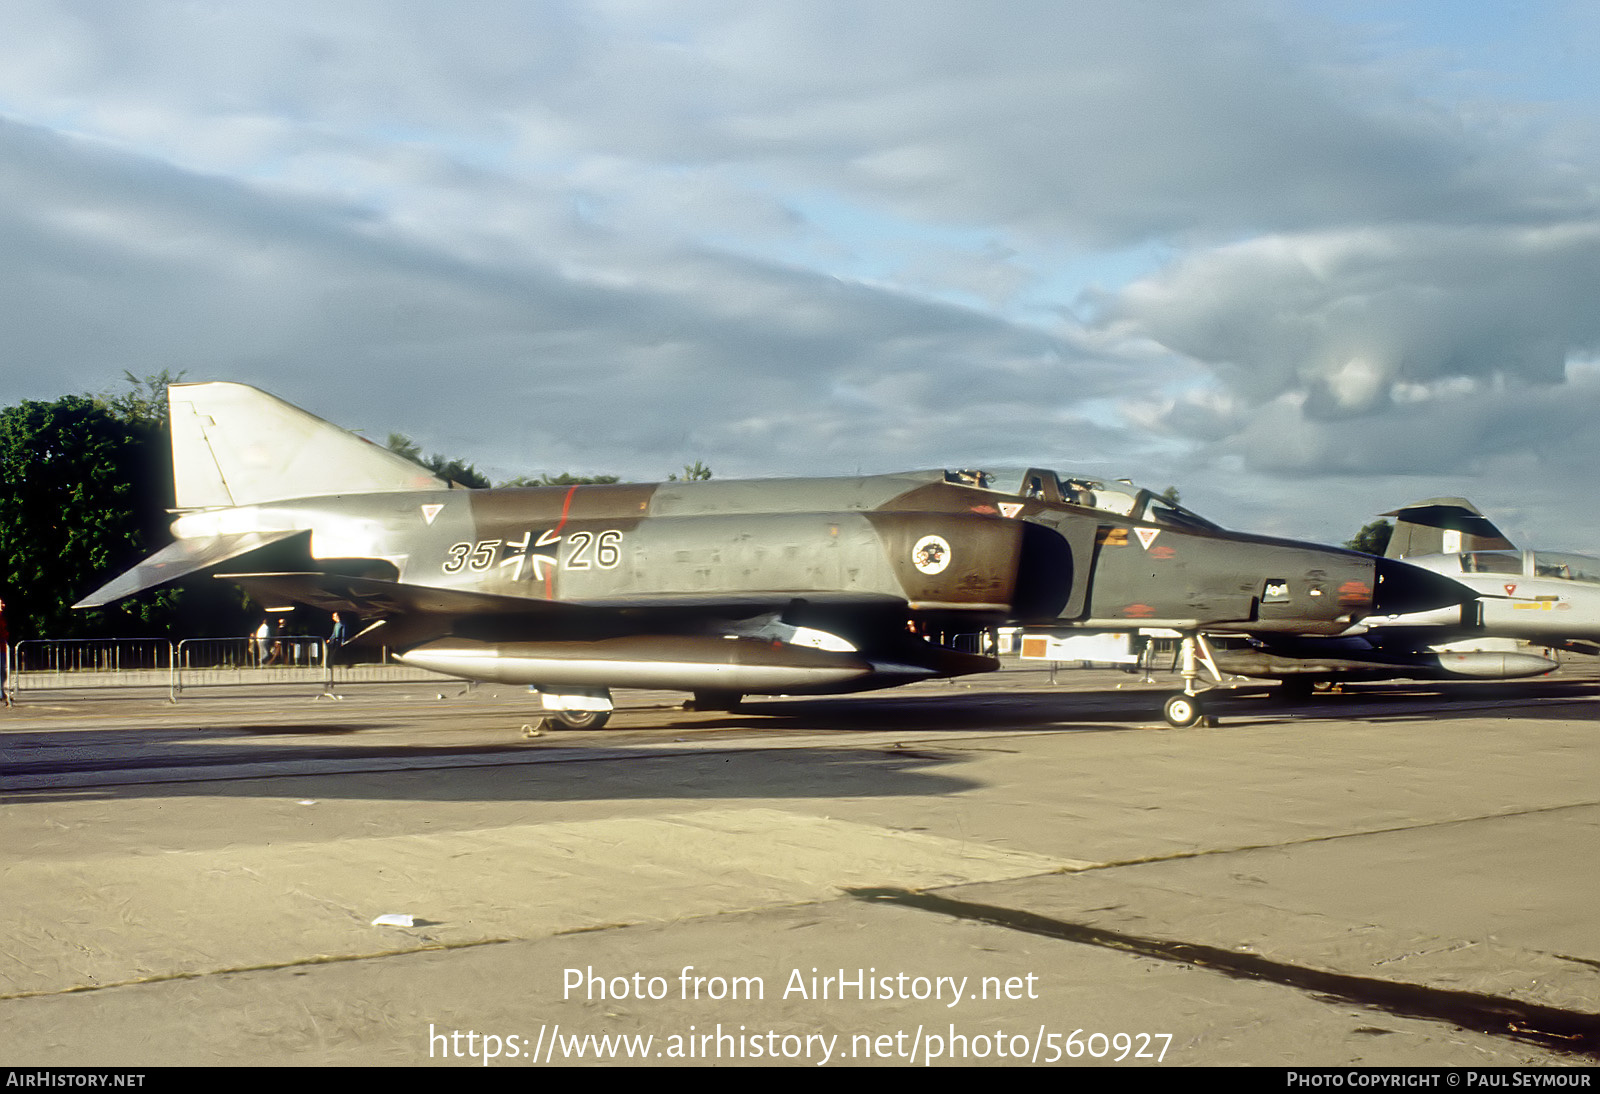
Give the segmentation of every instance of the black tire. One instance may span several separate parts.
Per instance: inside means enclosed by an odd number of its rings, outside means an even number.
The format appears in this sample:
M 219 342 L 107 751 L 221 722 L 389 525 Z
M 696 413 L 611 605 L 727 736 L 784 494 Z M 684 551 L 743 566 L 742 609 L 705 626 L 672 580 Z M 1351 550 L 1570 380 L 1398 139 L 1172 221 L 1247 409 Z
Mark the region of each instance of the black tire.
M 1188 728 L 1199 722 L 1204 715 L 1202 704 L 1196 696 L 1180 693 L 1167 698 L 1163 708 L 1164 719 L 1174 728 Z
M 603 728 L 608 721 L 611 711 L 575 710 L 551 711 L 545 715 L 543 721 L 544 728 L 555 730 L 597 730 Z

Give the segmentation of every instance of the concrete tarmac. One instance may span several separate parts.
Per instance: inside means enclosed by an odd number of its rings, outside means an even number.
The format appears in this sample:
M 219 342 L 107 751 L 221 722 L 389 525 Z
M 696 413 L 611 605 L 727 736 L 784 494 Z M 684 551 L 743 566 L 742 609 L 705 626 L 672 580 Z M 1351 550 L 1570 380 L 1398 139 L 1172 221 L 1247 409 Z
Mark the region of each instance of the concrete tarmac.
M 330 700 L 311 690 L 214 691 L 173 704 L 157 693 L 35 693 L 0 716 L 0 1063 L 16 1066 L 649 1064 L 1187 1066 L 1593 1066 L 1600 1054 L 1600 879 L 1600 672 L 1580 661 L 1550 679 L 1499 684 L 1369 685 L 1284 707 L 1256 686 L 1214 695 L 1219 725 L 1174 731 L 1160 721 L 1159 700 L 1173 685 L 1114 672 L 1013 667 L 992 676 L 862 696 L 761 701 L 734 713 L 681 712 L 667 693 L 625 692 L 607 730 L 520 736 L 538 712 L 525 691 L 448 682 L 371 685 Z

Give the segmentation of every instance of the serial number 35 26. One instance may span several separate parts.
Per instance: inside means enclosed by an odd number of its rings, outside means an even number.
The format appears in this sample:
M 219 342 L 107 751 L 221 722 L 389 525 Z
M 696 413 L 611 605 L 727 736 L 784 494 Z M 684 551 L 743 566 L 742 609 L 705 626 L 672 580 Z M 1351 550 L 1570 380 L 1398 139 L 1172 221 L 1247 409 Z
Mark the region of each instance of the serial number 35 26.
M 536 572 L 542 571 L 542 565 L 555 565 L 556 550 L 546 554 L 532 553 L 534 548 L 555 547 L 562 537 L 546 532 L 535 541 L 531 532 L 519 540 L 492 539 L 454 544 L 448 550 L 442 569 L 447 575 L 466 571 L 485 572 L 498 563 L 503 566 L 519 563 L 531 561 Z M 565 536 L 570 548 L 560 566 L 567 570 L 614 569 L 621 562 L 623 533 L 617 530 L 592 531 L 578 530 Z

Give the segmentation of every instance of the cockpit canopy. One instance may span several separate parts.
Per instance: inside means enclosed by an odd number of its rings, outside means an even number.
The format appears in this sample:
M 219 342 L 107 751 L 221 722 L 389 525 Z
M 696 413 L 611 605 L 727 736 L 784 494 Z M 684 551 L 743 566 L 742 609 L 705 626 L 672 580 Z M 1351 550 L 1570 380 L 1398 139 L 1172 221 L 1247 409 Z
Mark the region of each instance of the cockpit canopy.
M 1180 528 L 1222 531 L 1220 527 L 1163 496 L 1122 479 L 1108 483 L 1082 475 L 1031 468 L 952 469 L 945 472 L 945 481 L 1005 496 L 1065 503 L 1140 521 Z
M 1572 553 L 1537 551 L 1477 551 L 1460 555 L 1462 573 L 1471 573 L 1516 575 L 1578 581 L 1593 584 L 1600 584 L 1600 558 Z

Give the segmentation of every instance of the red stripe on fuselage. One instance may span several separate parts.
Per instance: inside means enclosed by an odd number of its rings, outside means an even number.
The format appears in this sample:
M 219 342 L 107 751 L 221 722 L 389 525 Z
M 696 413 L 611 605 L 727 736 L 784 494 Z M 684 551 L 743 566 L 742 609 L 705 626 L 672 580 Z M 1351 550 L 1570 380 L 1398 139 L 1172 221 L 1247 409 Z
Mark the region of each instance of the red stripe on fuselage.
M 569 488 L 564 500 L 560 519 L 552 534 L 556 547 L 556 557 L 559 561 L 559 539 L 568 517 L 572 500 L 578 487 L 576 483 Z M 545 576 L 545 588 L 547 600 L 553 599 L 553 574 L 557 567 L 553 564 L 550 571 Z

